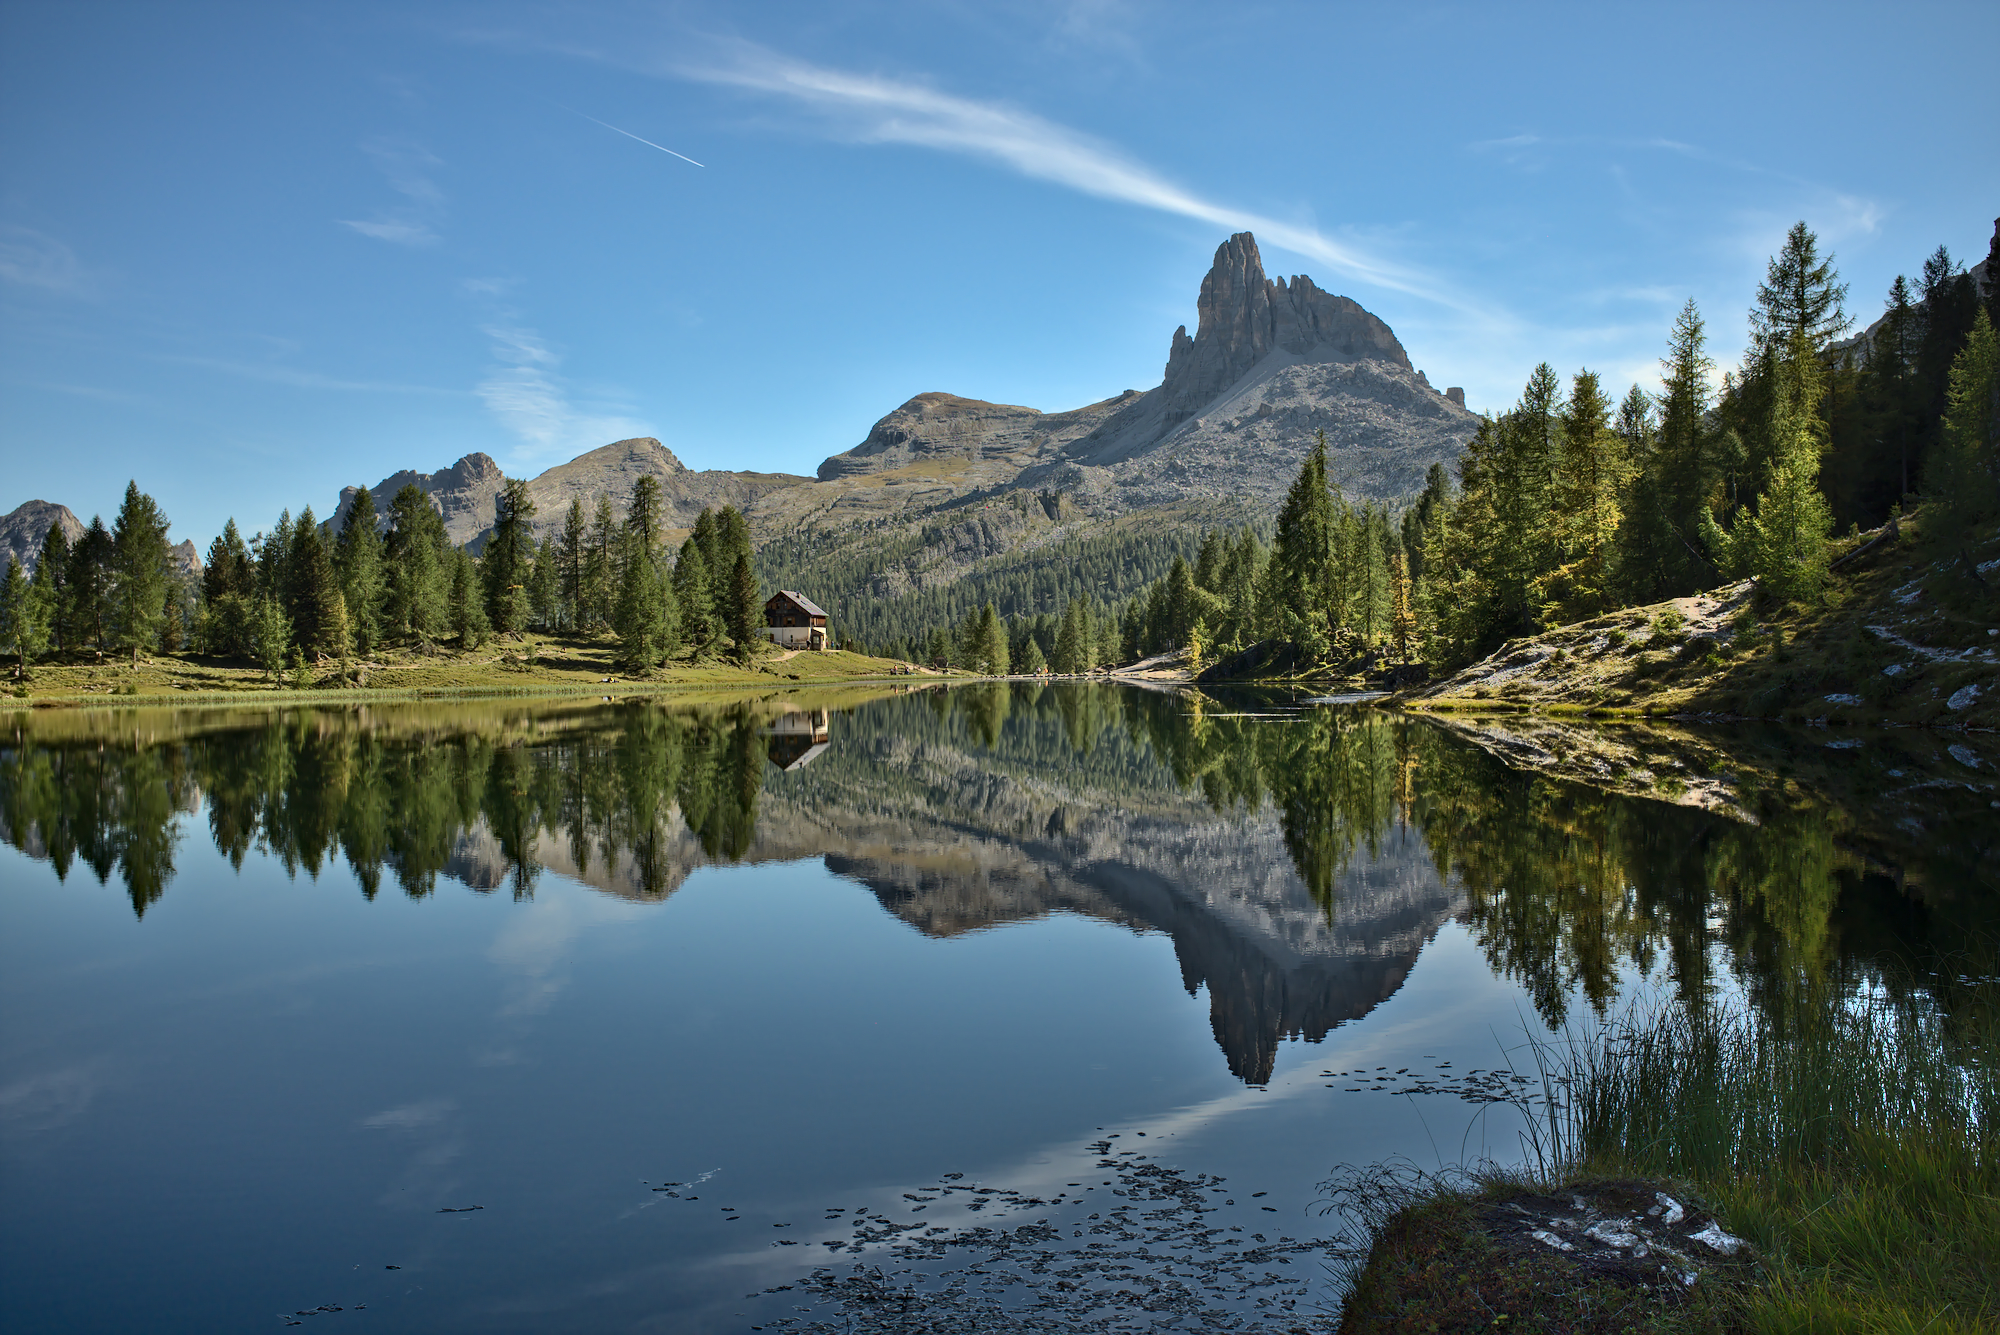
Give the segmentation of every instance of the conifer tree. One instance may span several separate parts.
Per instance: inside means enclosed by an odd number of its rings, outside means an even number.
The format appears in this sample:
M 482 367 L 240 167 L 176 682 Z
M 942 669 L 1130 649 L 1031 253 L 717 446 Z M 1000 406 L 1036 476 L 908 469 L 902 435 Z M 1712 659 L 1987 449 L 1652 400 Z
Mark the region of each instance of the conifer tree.
M 355 650 L 365 656 L 373 653 L 380 637 L 380 623 L 384 581 L 382 562 L 383 543 L 378 528 L 378 515 L 371 492 L 365 486 L 356 492 L 335 545 L 334 562 Z
M 1184 646 L 1203 619 L 1202 593 L 1195 583 L 1192 572 L 1183 558 L 1176 555 L 1165 581 L 1166 587 L 1165 615 L 1162 630 L 1162 648 L 1174 648 Z
M 1064 610 L 1055 642 L 1055 649 L 1050 665 L 1055 674 L 1075 675 L 1087 672 L 1089 668 L 1085 629 L 1082 620 L 1082 606 L 1080 600 L 1071 600 Z
M 1627 596 L 1640 603 L 1694 591 L 1712 567 L 1696 548 L 1702 515 L 1709 514 L 1719 478 L 1706 418 L 1710 397 L 1709 377 L 1714 366 L 1706 351 L 1705 325 L 1691 297 L 1675 320 L 1668 355 L 1662 362 L 1663 393 L 1655 449 L 1634 485 L 1620 548 L 1621 579 Z
M 650 561 L 654 558 L 660 539 L 660 531 L 663 515 L 662 489 L 659 479 L 651 474 L 643 474 L 635 483 L 625 522 L 625 530 L 638 539 L 638 551 Z
M 290 592 L 286 607 L 301 654 L 316 657 L 340 657 L 347 647 L 338 641 L 347 625 L 344 607 L 336 614 L 335 603 L 342 600 L 337 575 L 326 543 L 309 506 L 294 524 L 288 567 Z
M 600 494 L 590 529 L 589 548 L 583 577 L 584 593 L 581 601 L 580 624 L 595 629 L 608 623 L 611 605 L 618 591 L 620 571 L 617 564 L 619 549 L 619 530 L 608 495 Z
M 34 582 L 42 600 L 49 627 L 51 641 L 58 650 L 67 650 L 75 646 L 65 637 L 68 622 L 70 546 L 60 523 L 53 523 L 45 536 L 34 574 Z
M 1952 570 L 1957 580 L 1986 585 L 1970 551 L 1980 525 L 1990 525 L 2000 514 L 2000 341 L 1985 309 L 1975 312 L 1973 332 L 1953 365 L 1942 439 L 1927 468 L 1922 532 L 1925 548 Z
M 10 556 L 4 582 L 0 587 L 0 653 L 12 653 L 16 658 L 16 678 L 25 679 L 31 659 L 39 658 L 48 648 L 49 630 L 47 609 L 41 592 L 25 573 L 18 560 Z
M 491 629 L 485 610 L 481 577 L 470 555 L 462 549 L 450 549 L 448 559 L 451 571 L 450 624 L 461 651 L 471 651 L 483 645 Z
M 1750 318 L 1753 355 L 1782 361 L 1796 356 L 1801 347 L 1817 359 L 1852 323 L 1843 306 L 1849 287 L 1839 282 L 1831 253 L 1821 257 L 1815 235 L 1802 220 L 1791 227 L 1778 254 L 1768 262 L 1766 278 L 1760 284 Z
M 655 561 L 646 553 L 643 536 L 636 530 L 628 530 L 622 561 L 621 581 L 613 625 L 618 636 L 620 662 L 635 672 L 650 672 L 665 659 L 669 634 L 667 612 L 668 594 Z
M 673 572 L 673 590 L 680 614 L 682 639 L 696 657 L 709 652 L 719 632 L 714 612 L 710 577 L 702 550 L 694 537 L 690 536 L 681 546 Z
M 545 537 L 537 549 L 528 588 L 532 614 L 537 624 L 547 631 L 557 630 L 562 620 L 562 604 L 559 571 L 560 560 L 553 537 Z
M 114 573 L 111 598 L 119 645 L 130 650 L 135 668 L 141 654 L 156 647 L 165 618 L 165 602 L 171 575 L 167 520 L 151 497 L 139 491 L 134 480 L 129 484 L 113 529 Z
M 70 548 L 67 608 L 70 622 L 65 632 L 65 642 L 75 649 L 93 644 L 102 650 L 109 642 L 110 589 L 115 546 L 112 535 L 99 516 L 94 516 L 84 533 Z
M 1610 575 L 1610 558 L 1621 517 L 1619 500 L 1624 487 L 1625 465 L 1622 436 L 1611 427 L 1611 405 L 1596 374 L 1585 369 L 1576 374 L 1560 417 L 1561 463 L 1554 499 L 1552 519 L 1557 566 L 1542 580 L 1545 624 L 1554 625 L 1597 615 L 1613 604 Z
M 1702 515 L 1704 541 L 1719 554 L 1718 564 L 1731 574 L 1755 576 L 1762 591 L 1782 601 L 1799 602 L 1816 597 L 1827 573 L 1826 543 L 1832 528 L 1831 512 L 1818 486 L 1823 425 L 1817 411 L 1827 375 L 1808 329 L 1794 329 L 1789 354 L 1775 364 L 1772 404 L 1766 432 L 1775 454 L 1753 512 L 1741 514 L 1726 533 L 1707 512 Z
M 1204 535 L 1197 559 L 1193 576 L 1197 585 L 1204 590 L 1213 594 L 1220 594 L 1229 552 L 1225 538 L 1219 530 L 1211 529 Z
M 558 563 L 562 608 L 560 623 L 565 629 L 576 630 L 582 625 L 583 588 L 588 540 L 588 531 L 581 498 L 572 498 L 566 514 L 560 540 Z
M 1037 641 L 1031 636 L 1025 644 L 1019 667 L 1021 673 L 1029 675 L 1040 675 L 1048 670 L 1048 663 Z
M 1391 608 L 1390 641 L 1397 663 L 1406 664 L 1412 662 L 1418 634 L 1418 622 L 1414 608 L 1408 562 L 1405 552 L 1397 551 L 1390 560 Z
M 987 675 L 1006 675 L 1009 670 L 1009 658 L 1006 632 L 993 603 L 988 601 L 973 618 L 967 664 L 975 671 Z
M 532 609 L 528 586 L 532 577 L 535 548 L 531 521 L 536 511 L 526 480 L 509 478 L 495 499 L 495 524 L 489 534 L 481 558 L 486 610 L 491 627 L 502 634 L 517 633 L 526 627 Z
M 257 584 L 259 593 L 276 597 L 283 603 L 289 603 L 291 583 L 288 564 L 292 548 L 294 533 L 292 517 L 288 508 L 283 510 L 271 534 L 253 536 L 251 543 L 257 558 Z
M 1331 649 L 1326 603 L 1328 572 L 1333 546 L 1334 508 L 1327 486 L 1325 435 L 1320 431 L 1280 509 L 1271 556 L 1267 566 L 1265 602 L 1274 614 L 1273 629 L 1299 646 L 1311 659 L 1322 659 Z
M 733 555 L 725 556 L 715 513 L 705 506 L 697 517 L 690 536 L 702 553 L 705 569 L 709 572 L 717 595 L 726 591 L 721 587 L 734 567 Z
M 1972 329 L 1979 302 L 1971 275 L 1941 246 L 1925 261 L 1919 281 L 1919 333 L 1914 368 L 1918 384 L 1917 407 L 1922 428 L 1915 473 L 1920 480 L 1925 474 L 1925 460 L 1941 439 L 1944 420 L 1948 412 L 1951 370 Z
M 452 622 L 450 606 L 455 564 L 441 517 L 427 496 L 413 484 L 406 484 L 390 502 L 390 530 L 384 547 L 388 577 L 385 601 L 387 625 L 396 633 L 405 635 L 426 646 L 443 637 Z
M 258 599 L 250 636 L 257 660 L 272 681 L 278 680 L 292 649 L 292 626 L 276 595 L 267 594 Z
M 1850 509 L 1865 522 L 1880 521 L 1900 499 L 1913 494 L 1919 482 L 1919 454 L 1924 436 L 1922 383 L 1916 371 L 1924 324 L 1906 277 L 1897 275 L 1886 298 L 1883 318 L 1872 342 L 1863 389 L 1865 411 L 1868 418 L 1868 457 L 1856 462 Z
M 736 552 L 725 608 L 725 620 L 738 660 L 747 663 L 752 655 L 758 617 L 761 607 L 758 583 L 751 565 L 751 557 L 746 549 Z

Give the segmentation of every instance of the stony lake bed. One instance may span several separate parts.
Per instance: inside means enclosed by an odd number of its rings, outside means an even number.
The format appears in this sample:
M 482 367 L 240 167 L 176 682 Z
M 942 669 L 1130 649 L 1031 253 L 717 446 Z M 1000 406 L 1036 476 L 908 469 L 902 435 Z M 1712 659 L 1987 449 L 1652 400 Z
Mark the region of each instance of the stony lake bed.
M 1576 736 L 1261 696 L 1213 697 L 1098 685 L 981 683 L 860 700 L 651 698 L 10 714 L 1 743 L 0 1107 L 6 1302 L 29 1328 L 500 1330 L 1332 1329 L 1354 1255 L 1339 1175 L 1368 1164 L 1520 1163 L 1545 1083 L 1532 1054 L 1652 1002 L 1695 995 L 1757 999 L 1793 972 L 1917 994 L 1995 922 L 1993 743 L 1985 735 L 1647 725 Z

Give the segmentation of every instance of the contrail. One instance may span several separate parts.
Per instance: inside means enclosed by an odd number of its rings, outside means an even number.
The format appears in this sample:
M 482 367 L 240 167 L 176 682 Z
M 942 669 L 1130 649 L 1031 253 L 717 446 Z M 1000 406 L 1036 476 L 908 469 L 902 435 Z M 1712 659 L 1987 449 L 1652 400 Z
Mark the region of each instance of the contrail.
M 698 167 L 703 167 L 704 165 L 682 154 L 615 126 L 571 108 L 565 108 L 587 120 L 682 160 Z

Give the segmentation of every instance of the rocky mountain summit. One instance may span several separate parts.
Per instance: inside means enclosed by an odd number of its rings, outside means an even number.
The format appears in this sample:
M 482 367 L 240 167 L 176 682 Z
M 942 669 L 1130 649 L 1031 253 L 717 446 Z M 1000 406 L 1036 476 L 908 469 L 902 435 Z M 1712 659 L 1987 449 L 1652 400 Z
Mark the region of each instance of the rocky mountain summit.
M 957 460 L 968 464 L 994 463 L 1017 470 L 1024 464 L 1051 456 L 1065 445 L 1091 432 L 1112 414 L 1143 396 L 1129 389 L 1118 396 L 1066 412 L 1046 413 L 1032 408 L 986 402 L 938 392 L 917 395 L 877 422 L 861 445 L 823 461 L 817 475 L 823 481 L 903 470 L 928 461 Z
M 73 542 L 84 533 L 84 526 L 67 506 L 37 499 L 25 502 L 0 518 L 0 573 L 4 573 L 8 560 L 18 560 L 25 570 L 31 573 L 38 562 L 42 546 L 51 527 L 60 524 L 66 540 Z
M 581 500 L 590 515 L 600 494 L 611 497 L 614 515 L 622 521 L 638 478 L 648 474 L 661 480 L 666 528 L 690 528 L 703 508 L 731 504 L 749 512 L 767 493 L 808 483 L 811 479 L 792 474 L 718 470 L 690 470 L 656 438 L 646 437 L 616 441 L 540 474 L 531 482 L 529 493 L 536 506 L 535 525 L 540 534 L 559 532 L 571 500 Z
M 1414 495 L 1432 463 L 1455 461 L 1478 424 L 1464 406 L 1462 391 L 1437 392 L 1415 368 L 1389 326 L 1351 300 L 1322 291 L 1307 277 L 1268 279 L 1253 235 L 1246 231 L 1223 243 L 1201 288 L 1196 336 L 1175 330 L 1162 385 L 1134 399 L 1063 451 L 1066 462 L 1033 479 L 1095 495 L 1113 509 L 1145 507 L 1201 495 L 1255 497 L 1274 502 L 1282 496 L 1315 432 L 1327 433 L 1334 480 L 1354 498 L 1393 502 Z
M 1254 236 L 1246 231 L 1224 241 L 1201 285 L 1194 337 L 1182 325 L 1173 335 L 1161 385 L 1146 392 L 1131 391 L 1069 412 L 1051 413 L 937 393 L 919 395 L 876 423 L 862 444 L 822 463 L 820 481 L 904 473 L 923 465 L 932 477 L 958 471 L 966 488 L 1008 486 L 1068 494 L 1086 511 L 1114 513 L 1200 499 L 1235 498 L 1275 506 L 1317 431 L 1327 432 L 1337 482 L 1354 498 L 1390 502 L 1415 495 L 1431 463 L 1455 461 L 1477 426 L 1458 389 L 1439 393 L 1417 369 L 1388 325 L 1350 299 L 1327 293 L 1306 276 L 1267 278 Z

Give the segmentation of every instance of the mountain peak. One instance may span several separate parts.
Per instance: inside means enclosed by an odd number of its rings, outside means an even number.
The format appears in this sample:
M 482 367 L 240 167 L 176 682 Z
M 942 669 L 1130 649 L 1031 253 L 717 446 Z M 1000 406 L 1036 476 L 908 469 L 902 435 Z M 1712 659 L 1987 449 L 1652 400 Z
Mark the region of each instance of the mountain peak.
M 1161 389 L 1171 421 L 1194 415 L 1272 352 L 1281 350 L 1303 361 L 1375 360 L 1411 370 L 1409 358 L 1389 326 L 1350 299 L 1326 293 L 1304 275 L 1275 279 L 1267 278 L 1253 233 L 1235 233 L 1217 248 L 1212 266 L 1200 285 L 1197 333 L 1190 340 L 1184 326 L 1175 332 Z

